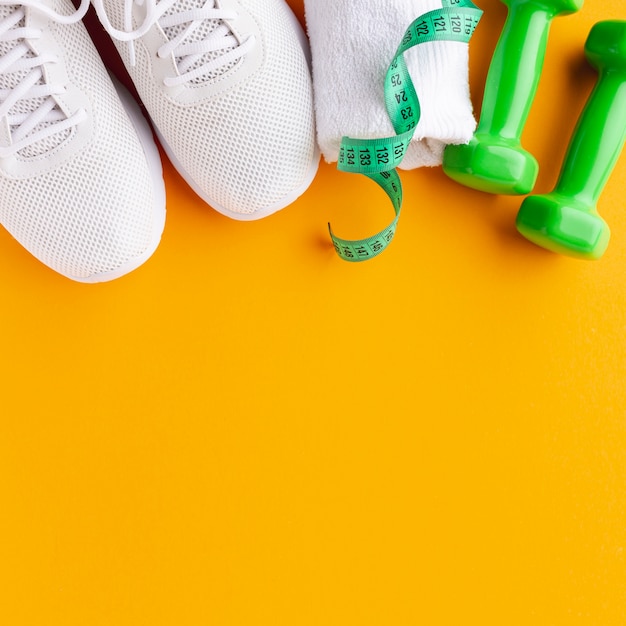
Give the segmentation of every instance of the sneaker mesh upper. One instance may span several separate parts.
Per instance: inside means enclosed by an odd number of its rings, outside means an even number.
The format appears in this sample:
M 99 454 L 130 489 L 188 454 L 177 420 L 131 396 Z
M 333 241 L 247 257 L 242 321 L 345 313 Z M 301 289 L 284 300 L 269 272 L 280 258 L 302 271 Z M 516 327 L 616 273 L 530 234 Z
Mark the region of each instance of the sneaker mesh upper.
M 311 79 L 305 56 L 283 0 L 240 0 L 240 4 L 252 14 L 261 31 L 265 55 L 263 63 L 258 71 L 232 89 L 212 98 L 198 98 L 193 104 L 183 104 L 166 94 L 160 81 L 155 79 L 147 52 L 136 42 L 136 65 L 131 68 L 126 44 L 117 42 L 118 48 L 135 83 L 136 88 L 161 136 L 185 173 L 210 203 L 236 213 L 253 214 L 281 201 L 303 185 L 310 174 L 316 153 Z M 113 22 L 122 14 L 122 0 L 105 0 L 104 4 Z M 180 10 L 194 0 L 181 0 L 173 9 Z M 193 90 L 196 85 L 185 85 L 186 89 Z

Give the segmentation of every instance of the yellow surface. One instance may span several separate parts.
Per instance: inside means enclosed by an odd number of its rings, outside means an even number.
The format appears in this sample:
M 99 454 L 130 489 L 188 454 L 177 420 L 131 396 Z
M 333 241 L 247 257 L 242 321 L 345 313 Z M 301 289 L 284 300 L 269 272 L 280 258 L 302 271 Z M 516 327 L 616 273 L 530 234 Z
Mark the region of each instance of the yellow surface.
M 162 246 L 143 268 L 114 283 L 96 286 L 75 285 L 32 260 L 3 230 L 0 234 L 0 317 L 2 329 L 0 459 L 0 625 L 12 626 L 442 625 L 616 626 L 626 624 L 626 286 L 626 158 L 623 154 L 598 207 L 613 230 L 609 251 L 600 262 L 575 261 L 541 251 L 517 235 L 513 225 L 520 198 L 492 197 L 454 185 L 438 169 L 403 173 L 407 202 L 396 240 L 380 259 L 356 266 L 341 262 L 328 245 L 326 221 L 345 237 L 369 235 L 388 221 L 392 211 L 370 181 L 323 165 L 312 187 L 298 203 L 267 220 L 249 224 L 230 221 L 200 204 L 170 166 L 165 165 L 169 215 Z M 537 191 L 552 189 L 574 123 L 596 79 L 581 56 L 590 25 L 603 18 L 626 18 L 626 1 L 587 0 L 582 12 L 554 23 L 543 78 L 523 141 L 542 166 Z M 481 0 L 485 15 L 472 43 L 471 84 L 478 109 L 488 63 L 506 13 L 497 0 Z M 291 3 L 302 18 L 302 0 Z

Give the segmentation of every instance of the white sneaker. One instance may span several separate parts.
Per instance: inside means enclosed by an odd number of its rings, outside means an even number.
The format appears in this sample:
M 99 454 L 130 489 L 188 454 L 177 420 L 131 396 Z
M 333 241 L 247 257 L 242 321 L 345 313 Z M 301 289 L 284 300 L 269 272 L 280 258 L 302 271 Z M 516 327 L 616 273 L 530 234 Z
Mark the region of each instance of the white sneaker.
M 252 220 L 267 216 L 290 204 L 308 188 L 316 173 L 319 159 L 315 137 L 312 90 L 306 38 L 296 18 L 283 0 L 161 0 L 158 4 L 153 0 L 92 0 L 101 22 L 113 38 L 140 96 L 150 115 L 169 158 L 187 182 L 205 202 L 221 213 L 238 220 Z
M 124 111 L 131 99 L 123 105 L 83 25 L 79 22 L 89 5 L 86 1 L 77 12 L 69 0 L 30 0 L 11 4 L 0 0 L 0 221 L 23 246 L 42 262 L 66 277 L 83 282 L 96 282 L 114 279 L 140 266 L 156 249 L 164 226 L 165 202 L 160 160 L 148 126 L 137 109 Z

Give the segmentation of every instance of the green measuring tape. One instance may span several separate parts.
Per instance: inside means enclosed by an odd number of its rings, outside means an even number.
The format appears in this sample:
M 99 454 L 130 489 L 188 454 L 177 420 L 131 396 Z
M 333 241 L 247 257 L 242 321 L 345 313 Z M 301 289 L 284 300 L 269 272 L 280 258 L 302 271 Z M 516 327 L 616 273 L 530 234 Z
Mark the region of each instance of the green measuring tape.
M 357 262 L 368 260 L 380 254 L 389 244 L 395 235 L 403 201 L 402 185 L 396 168 L 404 157 L 421 115 L 420 103 L 404 59 L 404 53 L 419 44 L 442 40 L 468 43 L 483 13 L 469 0 L 442 0 L 442 8 L 425 13 L 414 21 L 407 30 L 386 73 L 384 84 L 385 106 L 397 136 L 378 139 L 356 139 L 344 137 L 341 144 L 337 166 L 340 171 L 363 174 L 378 184 L 385 192 L 391 201 L 395 212 L 395 218 L 389 226 L 375 235 L 365 239 L 347 240 L 335 236 L 329 223 L 329 232 L 337 254 L 346 261 Z

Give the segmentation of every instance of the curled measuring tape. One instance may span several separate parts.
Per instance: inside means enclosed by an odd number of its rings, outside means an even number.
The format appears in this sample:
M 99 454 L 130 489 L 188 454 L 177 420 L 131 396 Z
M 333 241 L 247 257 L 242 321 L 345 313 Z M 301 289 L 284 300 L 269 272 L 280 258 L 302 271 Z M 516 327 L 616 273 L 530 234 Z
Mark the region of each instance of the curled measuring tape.
M 385 105 L 396 135 L 392 137 L 376 139 L 355 139 L 347 137 L 342 138 L 337 167 L 340 171 L 363 174 L 378 184 L 385 192 L 391 201 L 395 212 L 395 217 L 391 224 L 375 235 L 364 239 L 348 240 L 335 236 L 329 223 L 330 236 L 338 256 L 347 261 L 356 262 L 368 260 L 378 255 L 389 245 L 395 234 L 403 202 L 403 191 L 397 168 L 405 155 L 421 115 L 420 103 L 404 59 L 404 53 L 419 44 L 442 40 L 468 43 L 483 13 L 469 0 L 442 0 L 442 8 L 425 13 L 414 21 L 406 31 L 386 74 L 384 84 Z

